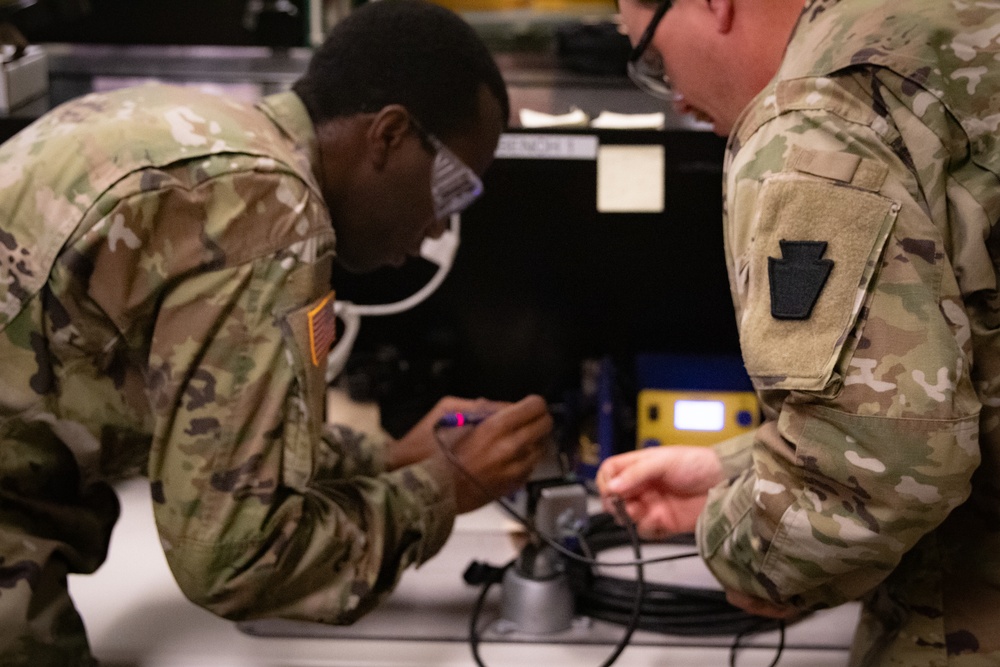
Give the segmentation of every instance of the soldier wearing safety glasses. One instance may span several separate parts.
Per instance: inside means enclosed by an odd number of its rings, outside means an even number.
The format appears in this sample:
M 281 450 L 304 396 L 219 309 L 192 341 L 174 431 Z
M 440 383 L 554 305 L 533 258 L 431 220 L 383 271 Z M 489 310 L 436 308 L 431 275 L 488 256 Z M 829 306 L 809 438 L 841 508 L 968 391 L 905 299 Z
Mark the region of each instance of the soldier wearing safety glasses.
M 620 0 L 621 19 L 634 47 L 628 70 L 638 85 L 729 135 L 725 179 L 725 247 L 744 360 L 767 417 L 754 434 L 707 449 L 668 447 L 622 455 L 607 461 L 598 476 L 604 494 L 621 495 L 645 535 L 695 530 L 703 558 L 737 605 L 763 615 L 787 618 L 858 599 L 865 604 L 851 656 L 851 665 L 1000 665 L 1000 353 L 1000 234 L 1000 12 L 990 3 L 913 0 L 748 0 Z
M 476 198 L 509 113 L 507 93 L 496 65 L 471 28 L 454 14 L 419 0 L 386 0 L 367 5 L 336 25 L 294 88 L 251 105 L 182 88 L 154 85 L 83 97 L 59 107 L 0 147 L 0 601 L 0 665 L 93 665 L 80 619 L 66 591 L 66 574 L 93 572 L 103 561 L 119 506 L 108 481 L 142 471 L 149 475 L 156 522 L 167 559 L 182 590 L 195 602 L 231 619 L 271 616 L 334 623 L 350 623 L 377 605 L 408 566 L 424 562 L 442 547 L 457 513 L 473 509 L 521 484 L 539 458 L 552 421 L 537 395 L 510 405 L 446 397 L 405 437 L 387 442 L 324 423 L 326 357 L 335 336 L 332 264 L 358 272 L 402 263 Z M 474 486 L 438 449 L 432 429 L 443 413 L 460 409 L 495 413 L 454 442 L 454 455 L 480 483 Z

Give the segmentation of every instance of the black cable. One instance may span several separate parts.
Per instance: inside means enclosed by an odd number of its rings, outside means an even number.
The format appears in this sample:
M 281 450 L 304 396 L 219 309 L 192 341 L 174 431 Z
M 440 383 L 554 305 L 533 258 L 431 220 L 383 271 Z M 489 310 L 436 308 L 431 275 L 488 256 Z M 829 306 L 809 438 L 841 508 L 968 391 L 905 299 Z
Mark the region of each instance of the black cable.
M 568 559 L 587 565 L 593 565 L 598 564 L 604 567 L 632 567 L 700 556 L 697 552 L 685 553 L 642 560 L 612 561 L 596 561 L 591 558 L 584 557 L 553 540 L 536 529 L 532 520 L 528 517 L 523 516 L 512 504 L 502 497 L 497 497 L 495 502 L 503 508 L 511 517 L 525 528 L 531 536 L 543 542 Z M 440 449 L 449 461 L 486 497 L 490 497 L 494 494 L 484 487 L 480 481 L 473 474 L 468 471 L 454 453 L 440 437 L 439 432 L 440 428 L 451 428 L 445 424 L 437 424 L 434 428 L 434 434 Z
M 671 584 L 644 582 L 642 614 L 638 622 L 638 629 L 680 636 L 707 636 L 732 635 L 736 638 L 730 648 L 730 664 L 734 665 L 743 638 L 750 634 L 773 630 L 779 630 L 779 643 L 772 667 L 779 661 L 784 648 L 785 634 L 785 621 L 756 616 L 728 603 L 724 591 Z M 577 609 L 582 615 L 617 624 L 629 623 L 631 602 L 638 588 L 637 582 L 599 574 L 590 568 L 572 568 L 571 584 L 577 597 Z M 608 514 L 592 515 L 588 529 L 581 537 L 590 552 L 596 554 L 606 549 L 619 546 L 626 542 L 626 531 Z M 657 543 L 679 545 L 693 543 L 693 534 L 684 534 Z
M 624 504 L 620 497 L 615 496 L 613 503 L 618 516 L 625 526 L 636 560 L 636 588 L 633 600 L 632 614 L 628 621 L 625 632 L 609 657 L 600 667 L 610 667 L 628 645 L 635 630 L 639 627 L 645 591 L 644 569 L 641 551 L 641 542 L 638 536 L 635 525 L 631 520 L 625 509 Z
M 779 622 L 779 641 L 774 658 L 768 667 L 776 667 L 784 650 L 785 640 L 785 623 L 783 620 Z M 734 642 L 730 647 L 729 666 L 736 667 L 736 658 L 737 652 L 740 647 L 740 640 L 745 636 L 759 630 L 749 630 L 751 631 L 741 633 L 736 636 Z
M 636 629 L 683 636 L 735 635 L 734 643 L 730 647 L 730 666 L 735 667 L 736 655 L 746 635 L 775 629 L 779 630 L 779 643 L 772 667 L 778 663 L 784 650 L 785 622 L 749 614 L 726 600 L 723 590 L 644 582 L 643 565 L 700 556 L 697 551 L 654 558 L 642 559 L 639 539 L 619 497 L 614 500 L 619 522 L 607 512 L 591 516 L 587 531 L 580 537 L 581 549 L 587 556 L 572 551 L 538 531 L 531 520 L 525 517 L 502 497 L 496 501 L 535 538 L 543 542 L 567 558 L 575 567 L 567 568 L 576 600 L 576 611 L 585 616 L 625 626 L 625 633 L 609 658 L 601 667 L 610 667 L 627 645 Z M 475 604 L 470 622 L 470 645 L 477 666 L 486 667 L 479 654 L 478 620 L 488 591 L 497 580 L 487 579 Z M 464 466 L 439 435 L 440 424 L 433 429 L 439 447 L 452 464 L 487 497 L 492 495 Z M 599 561 L 595 554 L 607 548 L 622 545 L 626 536 L 633 547 L 634 561 Z M 592 566 L 611 567 L 634 566 L 638 572 L 635 581 L 593 573 Z M 693 545 L 693 536 L 688 534 L 657 542 L 661 544 Z
M 619 519 L 624 526 L 635 557 L 634 565 L 636 569 L 636 589 L 633 596 L 631 614 L 628 619 L 625 631 L 609 656 L 599 667 L 611 667 L 628 645 L 635 630 L 639 627 L 645 586 L 641 548 L 641 542 L 634 524 L 626 512 L 623 501 L 616 497 L 613 502 Z M 504 574 L 516 561 L 511 561 L 497 572 L 491 572 L 487 574 L 470 616 L 469 634 L 471 651 L 477 667 L 487 667 L 483 661 L 479 652 L 480 637 L 478 628 L 479 620 L 488 592 L 494 583 L 502 580 Z M 533 523 L 511 507 L 503 505 L 532 534 L 560 552 L 581 559 L 579 555 L 568 550 L 535 529 Z M 435 436 L 441 449 L 453 464 L 486 495 L 490 495 L 475 477 L 466 469 L 438 435 L 439 424 L 434 430 Z M 593 558 L 583 558 L 583 562 L 594 563 Z
M 469 634 L 470 648 L 477 667 L 487 667 L 483 661 L 479 653 L 479 649 L 480 637 L 478 627 L 478 623 L 484 604 L 487 595 L 492 585 L 502 580 L 503 575 L 508 569 L 514 565 L 515 561 L 514 559 L 501 568 L 499 568 L 499 574 L 495 577 L 490 577 L 485 580 L 474 604 L 470 617 Z
M 635 526 L 628 518 L 619 499 L 615 504 L 618 511 L 622 514 L 637 562 L 637 588 L 632 604 L 631 616 L 625 621 L 626 629 L 609 656 L 599 667 L 611 667 L 628 645 L 635 630 L 639 627 L 645 583 L 641 555 L 641 542 L 635 530 Z M 514 565 L 516 559 L 511 561 L 501 568 L 490 568 L 479 563 L 472 564 L 466 571 L 466 580 L 470 581 L 469 572 L 473 570 L 483 579 L 482 587 L 473 607 L 470 617 L 469 632 L 470 648 L 477 667 L 486 667 L 479 652 L 479 647 L 481 638 L 479 632 L 479 621 L 487 594 L 493 584 L 500 582 L 508 569 Z

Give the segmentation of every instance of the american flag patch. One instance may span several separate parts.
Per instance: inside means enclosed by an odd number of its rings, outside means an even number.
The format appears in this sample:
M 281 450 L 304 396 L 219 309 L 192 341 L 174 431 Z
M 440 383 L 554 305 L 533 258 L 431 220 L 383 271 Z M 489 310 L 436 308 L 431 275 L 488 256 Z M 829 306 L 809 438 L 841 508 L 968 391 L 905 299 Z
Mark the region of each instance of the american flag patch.
M 315 307 L 308 311 L 309 337 L 312 361 L 315 366 L 319 366 L 326 361 L 327 354 L 336 339 L 336 317 L 334 311 L 334 298 L 335 294 L 332 290 Z

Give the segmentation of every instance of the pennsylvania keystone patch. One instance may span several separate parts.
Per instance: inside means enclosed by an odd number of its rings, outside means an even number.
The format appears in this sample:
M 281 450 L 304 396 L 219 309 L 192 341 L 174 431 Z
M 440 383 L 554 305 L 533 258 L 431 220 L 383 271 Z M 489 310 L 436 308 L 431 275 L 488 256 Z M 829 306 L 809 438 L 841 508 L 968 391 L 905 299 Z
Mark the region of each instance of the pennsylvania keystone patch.
M 771 302 L 771 314 L 775 319 L 786 320 L 804 320 L 809 318 L 834 265 L 833 260 L 821 258 L 827 249 L 827 241 L 793 241 L 779 240 L 782 258 L 768 257 L 768 268 Z

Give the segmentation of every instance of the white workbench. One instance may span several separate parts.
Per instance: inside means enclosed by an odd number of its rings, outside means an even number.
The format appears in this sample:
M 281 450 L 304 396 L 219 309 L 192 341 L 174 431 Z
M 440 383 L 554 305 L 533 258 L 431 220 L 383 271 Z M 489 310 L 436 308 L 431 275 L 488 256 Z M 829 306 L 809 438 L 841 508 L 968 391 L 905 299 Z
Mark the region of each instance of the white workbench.
M 459 518 L 454 534 L 440 554 L 419 569 L 408 571 L 386 604 L 353 626 L 338 628 L 317 627 L 329 636 L 315 638 L 254 636 L 186 601 L 173 581 L 157 540 L 146 479 L 135 479 L 118 486 L 124 511 L 116 528 L 107 562 L 95 575 L 71 577 L 70 588 L 86 624 L 95 654 L 106 667 L 262 667 L 266 666 L 435 667 L 474 665 L 466 638 L 468 617 L 479 590 L 465 585 L 460 576 L 469 562 L 477 558 L 500 566 L 516 554 L 507 519 L 491 506 Z M 591 634 L 576 627 L 571 634 L 534 641 L 489 641 L 481 646 L 481 654 L 488 667 L 595 666 L 602 664 L 610 653 L 620 628 L 598 623 Z M 818 614 L 789 628 L 781 667 L 842 667 L 845 663 L 858 608 L 847 607 Z M 728 665 L 731 638 L 689 639 L 639 632 L 615 664 L 621 667 L 691 667 Z M 761 648 L 740 649 L 738 666 L 768 665 L 774 657 L 776 632 L 755 637 Z M 672 576 L 692 586 L 712 581 L 698 560 L 678 561 Z M 600 644 L 577 643 L 585 636 L 598 636 Z M 283 629 L 297 633 L 303 626 L 293 625 Z
M 194 605 L 183 597 L 169 572 L 153 523 L 148 481 L 136 478 L 118 486 L 123 512 L 114 532 L 107 561 L 95 575 L 70 577 L 70 589 L 85 622 L 95 655 L 108 667 L 468 667 L 475 664 L 467 640 L 469 618 L 479 590 L 465 585 L 460 576 L 472 559 L 502 565 L 517 554 L 510 521 L 494 504 L 457 518 L 454 533 L 440 553 L 422 567 L 405 573 L 396 591 L 376 610 L 350 627 L 330 627 L 280 622 L 241 628 Z M 622 631 L 617 625 L 585 623 L 571 631 L 537 640 L 516 636 L 505 642 L 487 632 L 480 653 L 487 667 L 597 667 L 606 661 Z M 857 615 L 856 605 L 817 614 L 789 628 L 780 667 L 844 667 Z M 688 639 L 636 632 L 615 667 L 714 667 L 729 665 L 731 638 Z M 327 410 L 340 421 L 371 433 L 380 428 L 377 405 L 353 403 L 341 390 L 330 391 Z M 710 574 L 698 558 L 647 567 L 647 578 L 695 586 L 715 586 Z M 766 633 L 752 639 L 760 648 L 740 649 L 738 667 L 765 667 L 775 656 L 777 633 Z M 486 611 L 495 613 L 500 590 L 494 586 Z M 246 631 L 285 631 L 282 637 L 253 635 Z M 605 556 L 627 560 L 629 555 L 607 551 Z M 307 630 L 314 637 L 290 636 Z

